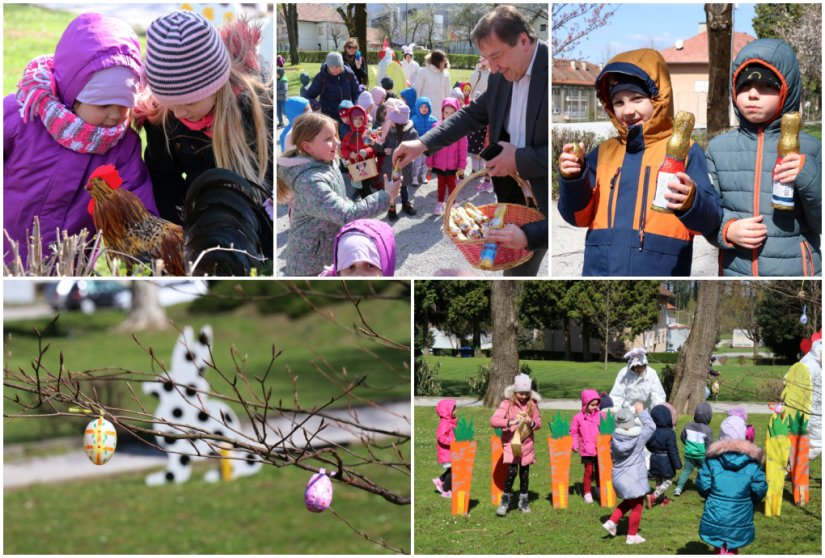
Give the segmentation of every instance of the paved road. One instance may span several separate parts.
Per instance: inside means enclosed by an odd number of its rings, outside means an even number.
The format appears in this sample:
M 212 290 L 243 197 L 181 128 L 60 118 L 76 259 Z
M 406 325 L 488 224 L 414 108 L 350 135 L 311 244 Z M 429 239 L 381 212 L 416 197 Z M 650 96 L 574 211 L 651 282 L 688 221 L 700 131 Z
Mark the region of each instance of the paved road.
M 772 413 L 767 403 L 751 403 L 716 401 L 709 401 L 714 412 L 725 412 L 734 407 L 744 407 L 749 414 L 768 414 Z M 581 401 L 577 399 L 548 399 L 544 398 L 539 404 L 539 408 L 544 409 L 572 410 L 581 411 Z M 444 397 L 414 397 L 414 406 L 435 406 L 438 401 L 444 399 Z M 470 397 L 456 397 L 457 406 L 462 407 L 479 407 L 483 405 L 480 400 Z
M 166 454 L 139 443 L 118 449 L 112 459 L 104 466 L 96 466 L 91 463 L 80 447 L 82 437 L 78 434 L 76 448 L 60 455 L 14 460 L 13 455 L 22 453 L 19 445 L 4 446 L 4 457 L 3 475 L 5 488 L 19 488 L 38 483 L 49 483 L 76 480 L 96 476 L 163 468 L 166 462 Z M 326 415 L 362 425 L 369 425 L 403 436 L 411 435 L 410 405 L 406 401 L 375 407 L 363 407 L 349 411 L 345 410 L 329 411 Z M 315 448 L 333 444 L 363 443 L 353 427 L 327 419 L 323 432 L 312 440 Z M 269 421 L 272 430 L 271 439 L 279 432 L 288 432 L 293 421 L 285 417 Z M 317 416 L 311 418 L 304 427 L 304 432 L 313 433 L 319 429 L 321 419 Z M 292 444 L 297 447 L 303 447 L 307 444 L 300 430 L 291 437 Z M 369 432 L 364 436 L 372 436 Z
M 571 226 L 561 218 L 557 208 L 557 202 L 552 202 L 551 221 L 552 272 L 554 277 L 581 277 L 585 240 L 587 229 Z M 716 277 L 718 270 L 718 249 L 710 244 L 703 236 L 696 236 L 693 242 L 693 258 L 691 272 L 691 277 Z
M 411 217 L 399 211 L 400 218 L 393 225 L 397 247 L 397 257 L 396 276 L 402 277 L 419 278 L 440 275 L 439 271 L 448 270 L 458 270 L 480 277 L 490 277 L 501 276 L 503 272 L 486 272 L 472 268 L 453 244 L 441 233 L 441 218 L 433 214 L 437 201 L 437 181 L 433 180 L 425 185 L 411 188 L 410 198 L 418 212 L 417 216 Z M 477 192 L 475 182 L 466 186 L 460 193 L 457 202 L 469 201 L 478 206 L 496 202 L 493 193 Z M 286 206 L 278 206 L 277 219 L 277 244 L 279 259 L 287 240 L 288 221 Z M 539 277 L 547 277 L 549 272 L 549 256 L 545 256 L 538 274 Z M 278 274 L 283 275 L 284 260 L 278 259 Z M 460 274 L 454 271 L 448 275 L 455 276 Z M 386 219 L 386 213 L 377 218 Z M 400 209 L 400 198 L 397 207 Z

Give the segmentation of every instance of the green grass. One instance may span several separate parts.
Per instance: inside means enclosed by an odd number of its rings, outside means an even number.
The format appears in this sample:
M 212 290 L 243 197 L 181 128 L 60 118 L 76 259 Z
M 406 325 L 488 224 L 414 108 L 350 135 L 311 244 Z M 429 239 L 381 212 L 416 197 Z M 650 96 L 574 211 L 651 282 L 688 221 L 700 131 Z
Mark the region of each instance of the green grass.
M 617 375 L 624 363 L 608 362 L 607 371 L 603 367 L 603 362 L 535 361 L 524 361 L 531 367 L 533 376 L 538 383 L 540 393 L 547 398 L 568 398 L 578 399 L 582 390 L 588 388 L 596 389 L 600 391 L 610 391 Z M 788 366 L 761 366 L 728 364 L 714 367 L 721 373 L 720 400 L 759 401 L 756 391 L 760 382 L 774 378 L 782 378 L 787 371 Z M 439 357 L 429 356 L 424 358 L 428 361 L 441 364 L 438 377 L 442 385 L 444 396 L 472 396 L 466 378 L 478 375 L 478 367 L 482 364 L 489 364 L 490 358 L 477 358 Z M 664 365 L 655 363 L 650 364 L 660 372 Z
M 549 500 L 550 485 L 547 442 L 548 422 L 556 411 L 543 410 L 544 425 L 537 433 L 537 462 L 530 469 L 531 514 L 527 515 L 515 510 L 503 518 L 495 516 L 490 497 L 491 464 L 489 439 L 493 429 L 484 428 L 494 410 L 479 408 L 460 408 L 456 414 L 474 419 L 478 448 L 474 466 L 469 516 L 451 516 L 449 501 L 436 494 L 431 480 L 443 471 L 436 461 L 435 434 L 438 420 L 433 407 L 415 407 L 415 458 L 415 553 L 420 554 L 638 554 L 709 554 L 711 549 L 698 538 L 698 527 L 704 504 L 688 480 L 685 493 L 666 508 L 659 507 L 643 512 L 640 534 L 648 540 L 642 546 L 626 546 L 625 541 L 627 518 L 619 522 L 619 537 L 610 538 L 601 526 L 613 510 L 583 503 L 580 495 L 583 469 L 575 455 L 571 461 L 570 482 L 577 492 L 570 497 L 568 510 L 553 510 Z M 743 550 L 748 554 L 821 554 L 821 458 L 811 462 L 811 502 L 807 508 L 794 508 L 788 481 L 781 516 L 768 518 L 763 515 L 764 506 L 760 505 L 755 513 L 756 541 Z M 763 445 L 768 415 L 750 416 L 756 428 L 756 440 Z M 711 425 L 717 435 L 723 415 L 715 414 Z M 688 420 L 687 416 L 678 421 L 677 433 Z M 573 412 L 562 412 L 563 416 L 572 417 Z
M 340 391 L 314 369 L 315 362 L 336 381 L 346 383 L 368 373 L 367 381 L 354 392 L 362 398 L 385 400 L 409 398 L 408 353 L 383 346 L 342 328 L 315 314 L 292 320 L 282 315 L 260 315 L 253 307 L 244 307 L 234 312 L 208 316 L 188 314 L 186 304 L 167 309 L 168 317 L 181 327 L 189 325 L 196 329 L 205 324 L 211 324 L 214 334 L 213 354 L 217 366 L 227 374 L 233 374 L 235 369 L 230 357 L 230 347 L 234 345 L 243 358 L 250 376 L 260 375 L 269 363 L 273 345 L 283 352 L 269 377 L 268 385 L 274 389 L 275 399 L 282 398 L 286 405 L 292 405 L 292 386 L 288 369 L 297 377 L 300 402 L 305 407 L 324 402 Z M 61 352 L 68 371 L 98 370 L 104 368 L 151 372 L 152 364 L 150 356 L 132 340 L 130 334 L 114 332 L 110 329 L 125 319 L 125 312 L 110 310 L 87 316 L 75 312 L 63 313 L 58 322 L 58 330 L 45 341 L 51 345 L 43 361 L 48 369 L 57 371 Z M 394 342 L 409 344 L 409 304 L 403 300 L 362 300 L 361 310 L 370 325 Z M 31 361 L 36 356 L 37 340 L 32 333 L 32 326 L 44 331 L 51 318 L 5 323 L 4 369 L 31 371 Z M 61 419 L 4 419 L 4 441 L 8 443 L 34 440 L 63 435 L 76 435 L 78 424 L 86 419 L 79 417 L 77 422 Z M 137 338 L 168 364 L 178 331 L 170 330 L 139 333 Z M 347 327 L 360 321 L 351 303 L 327 307 L 342 324 Z M 229 388 L 211 368 L 206 374 L 212 390 L 229 393 Z M 156 403 L 135 384 L 134 388 L 148 409 L 153 409 Z M 136 409 L 135 402 L 129 402 L 126 386 L 119 382 L 124 405 Z M 6 402 L 4 413 L 13 414 L 19 411 L 14 404 Z M 243 417 L 240 407 L 234 408 Z
M 4 492 L 4 553 L 11 554 L 321 554 L 372 554 L 389 551 L 360 537 L 329 512 L 315 514 L 305 510 L 302 493 L 311 474 L 294 467 L 275 468 L 267 465 L 256 475 L 225 483 L 209 484 L 202 480 L 202 470 L 196 472 L 187 484 L 149 488 L 144 483 L 145 472 L 61 484 L 38 485 Z M 381 497 L 334 482 L 332 508 L 357 528 L 396 547 L 410 551 L 410 507 L 391 504 Z M 408 496 L 410 488 L 409 476 L 383 468 L 367 466 L 358 469 L 380 484 Z M 378 457 L 391 458 L 385 450 Z
M 816 124 L 808 125 L 804 126 L 803 131 L 808 134 L 816 138 L 821 140 L 822 136 L 822 127 L 820 122 Z
M 289 82 L 288 96 L 299 96 L 300 89 L 302 85 L 300 82 L 300 73 L 305 72 L 309 75 L 311 79 L 317 74 L 321 67 L 321 63 L 302 63 L 298 65 L 293 65 L 287 64 L 285 67 L 285 75 Z M 462 81 L 468 81 L 473 71 L 465 69 L 449 69 L 451 82 Z M 404 87 L 399 87 L 399 84 L 395 84 L 394 92 L 397 96 Z M 371 82 L 370 87 L 376 85 Z

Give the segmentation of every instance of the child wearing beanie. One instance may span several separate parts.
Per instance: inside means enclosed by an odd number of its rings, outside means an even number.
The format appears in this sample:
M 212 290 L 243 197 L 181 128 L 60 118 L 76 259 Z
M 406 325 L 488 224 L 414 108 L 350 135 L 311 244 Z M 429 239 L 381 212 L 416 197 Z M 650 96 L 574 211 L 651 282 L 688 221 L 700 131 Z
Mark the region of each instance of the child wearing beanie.
M 383 87 L 375 86 L 370 90 L 370 94 L 372 98 L 372 102 L 370 110 L 370 116 L 373 121 L 376 119 L 376 112 L 379 106 L 383 104 L 387 97 L 386 91 Z
M 527 375 L 522 373 L 515 376 L 514 383 L 504 389 L 504 399 L 490 420 L 491 427 L 502 429 L 503 462 L 508 465 L 508 472 L 500 504 L 496 511 L 496 515 L 505 516 L 509 509 L 515 477 L 519 475 L 520 485 L 518 507 L 524 513 L 530 513 L 529 500 L 529 466 L 535 462 L 534 431 L 541 427 L 541 415 L 538 407 L 541 397 L 532 387 L 532 379 Z
M 83 189 L 95 169 L 105 164 L 114 164 L 123 181 L 122 188 L 135 194 L 151 214 L 157 214 L 150 177 L 142 158 L 140 137 L 129 127 L 129 113 L 135 103 L 142 67 L 139 40 L 133 29 L 124 21 L 94 13 L 83 13 L 71 21 L 58 41 L 53 55 L 38 56 L 27 64 L 17 91 L 4 98 L 4 227 L 8 236 L 4 238 L 5 263 L 16 274 L 22 274 L 28 266 L 29 233 L 32 229 L 34 218 L 38 216 L 44 257 L 49 255 L 48 248 L 56 239 L 56 229 L 73 236 L 85 229 L 93 234 L 97 228 L 87 207 L 91 198 Z
M 203 172 L 215 168 L 229 169 L 260 189 L 262 206 L 272 195 L 272 90 L 262 82 L 262 71 L 255 51 L 261 39 L 260 29 L 241 19 L 231 20 L 219 31 L 200 15 L 186 11 L 177 11 L 152 21 L 147 30 L 146 63 L 147 95 L 140 104 L 141 116 L 145 118 L 147 145 L 144 157 L 151 173 L 156 200 L 162 218 L 182 224 L 181 207 L 189 187 Z M 227 46 L 231 44 L 236 51 L 231 52 Z
M 392 153 L 402 142 L 418 139 L 418 135 L 410 119 L 410 109 L 401 99 L 391 99 L 386 102 L 387 112 L 387 121 L 383 124 L 381 135 L 376 146 L 376 150 L 384 153 L 384 159 L 381 167 L 380 174 L 388 176 L 393 175 L 394 170 L 392 166 Z M 403 180 L 401 188 L 402 211 L 413 217 L 417 212 L 409 198 L 408 189 L 412 183 L 412 170 L 409 165 L 401 170 Z M 398 218 L 394 202 L 390 207 L 387 216 L 392 222 Z
M 438 187 L 437 194 L 437 203 L 434 213 L 436 215 L 442 215 L 445 207 L 445 198 L 455 190 L 457 178 L 463 179 L 467 161 L 468 138 L 464 136 L 459 141 L 441 149 L 427 157 L 426 165 L 436 175 Z M 460 107 L 459 101 L 451 96 L 442 100 L 441 111 L 443 118 L 441 124 L 458 111 Z
M 681 440 L 684 446 L 684 468 L 678 480 L 673 496 L 679 497 L 683 492 L 685 484 L 690 477 L 694 469 L 699 469 L 704 462 L 707 450 L 714 440 L 713 430 L 709 426 L 712 419 L 712 408 L 707 402 L 697 404 L 694 414 L 694 421 L 686 425 L 681 434 Z
M 700 538 L 714 547 L 714 554 L 738 554 L 739 549 L 753 542 L 755 535 L 753 516 L 755 504 L 763 500 L 768 488 L 763 467 L 764 451 L 745 439 L 746 424 L 741 417 L 733 415 L 723 420 L 718 441 L 709 446 L 706 458 L 699 470 L 696 482 L 697 492 L 706 499 L 699 529 Z
M 393 277 L 396 263 L 396 246 L 394 234 L 392 228 L 385 222 L 373 219 L 359 219 L 348 224 L 341 228 L 336 237 L 333 258 L 333 265 L 325 270 L 322 276 L 331 276 L 352 277 L 356 276 L 375 277 Z
M 611 443 L 611 454 L 613 462 L 613 471 L 612 478 L 617 497 L 623 499 L 603 526 L 611 536 L 616 536 L 618 523 L 625 513 L 630 512 L 626 544 L 639 544 L 646 541 L 638 533 L 643 511 L 643 501 L 649 489 L 647 468 L 645 462 L 645 445 L 656 430 L 656 425 L 642 403 L 637 402 L 634 409 L 622 408 L 616 416 L 615 427 Z

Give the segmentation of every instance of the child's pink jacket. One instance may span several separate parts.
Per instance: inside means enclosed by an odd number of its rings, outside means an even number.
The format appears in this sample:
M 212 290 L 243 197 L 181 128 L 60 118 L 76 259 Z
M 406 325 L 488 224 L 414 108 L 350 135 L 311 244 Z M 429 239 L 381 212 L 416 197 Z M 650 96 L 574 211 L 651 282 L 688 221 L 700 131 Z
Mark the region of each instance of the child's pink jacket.
M 528 406 L 532 404 L 531 420 L 535 423 L 533 430 L 538 430 L 541 426 L 541 417 L 537 402 L 533 400 L 528 401 L 526 405 L 521 405 L 517 400 L 513 401 L 507 399 L 502 402 L 490 421 L 492 428 L 502 428 L 503 462 L 507 464 L 515 462 L 512 452 L 511 442 L 517 427 L 513 425 L 508 429 L 507 424 L 508 420 L 514 420 L 519 413 L 527 410 Z M 535 462 L 534 437 L 532 433 L 527 439 L 522 439 L 522 448 L 521 465 L 529 465 Z
M 581 456 L 597 456 L 597 439 L 599 432 L 599 424 L 602 413 L 598 410 L 591 414 L 587 414 L 586 410 L 587 406 L 591 401 L 600 399 L 599 393 L 596 390 L 588 389 L 583 391 L 581 395 L 582 407 L 582 411 L 576 414 L 573 419 L 571 424 L 570 431 L 573 442 L 573 449 L 578 451 Z
M 437 458 L 439 463 L 451 463 L 450 443 L 456 438 L 453 431 L 458 419 L 451 417 L 456 406 L 456 400 L 446 399 L 438 402 L 436 406 L 436 411 L 440 419 L 437 429 Z
M 467 164 L 468 144 L 467 136 L 463 136 L 458 142 L 443 148 L 431 155 L 427 157 L 427 168 L 436 168 L 441 170 L 454 171 L 465 168 Z M 448 105 L 453 107 L 457 112 L 460 108 L 457 99 L 449 98 L 442 103 L 442 107 Z M 443 121 L 439 121 L 436 126 L 441 125 Z

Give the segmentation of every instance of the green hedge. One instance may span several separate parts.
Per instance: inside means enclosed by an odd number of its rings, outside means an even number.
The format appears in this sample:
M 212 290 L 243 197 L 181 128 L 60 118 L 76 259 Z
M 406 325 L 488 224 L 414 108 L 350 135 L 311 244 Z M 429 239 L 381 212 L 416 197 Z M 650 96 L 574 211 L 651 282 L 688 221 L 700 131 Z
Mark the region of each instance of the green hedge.
M 451 67 L 463 69 L 474 69 L 479 59 L 479 55 L 453 54 L 447 54 Z M 313 51 L 299 50 L 299 61 L 307 63 L 325 63 L 329 51 Z M 379 64 L 378 51 L 368 51 L 366 54 L 368 65 Z M 429 51 L 415 51 L 414 56 L 414 60 L 424 67 L 426 55 Z M 402 51 L 395 51 L 396 60 L 402 60 Z M 289 60 L 289 52 L 284 53 L 279 53 L 287 60 Z

